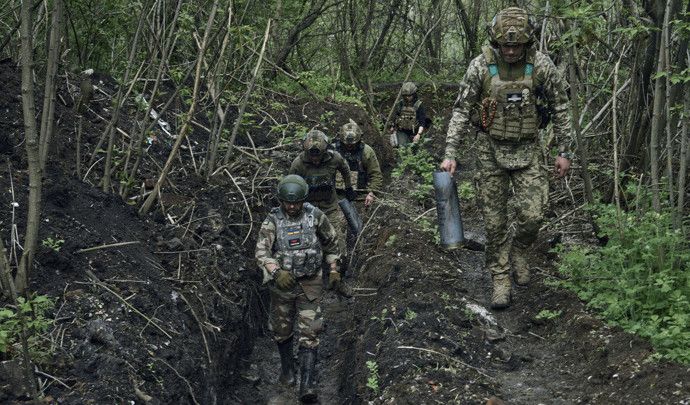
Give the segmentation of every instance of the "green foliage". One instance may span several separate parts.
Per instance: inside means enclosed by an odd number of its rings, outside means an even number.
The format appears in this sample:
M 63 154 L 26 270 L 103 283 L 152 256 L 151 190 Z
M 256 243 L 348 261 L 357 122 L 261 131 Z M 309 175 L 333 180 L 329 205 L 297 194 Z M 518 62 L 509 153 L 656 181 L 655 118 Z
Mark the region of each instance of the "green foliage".
M 468 182 L 463 182 L 459 187 L 458 191 L 458 195 L 459 199 L 464 200 L 470 200 L 474 199 L 475 195 L 475 191 L 473 186 L 472 183 Z
M 42 244 L 50 248 L 55 252 L 59 252 L 64 241 L 63 239 L 54 239 L 50 237 L 46 238 L 48 239 L 42 241 Z
M 380 316 L 375 316 L 375 315 L 371 317 L 372 320 L 376 320 L 382 322 L 380 323 L 384 323 L 385 321 L 388 310 L 387 308 L 383 308 Z
M 319 75 L 312 71 L 305 71 L 297 74 L 299 82 L 304 84 L 307 87 L 321 99 L 330 99 L 336 102 L 344 102 L 359 105 L 364 105 L 363 99 L 365 94 L 354 86 L 335 80 L 329 76 Z M 295 81 L 287 78 L 279 77 L 272 86 L 275 90 L 304 97 L 311 97 L 311 95 L 307 92 Z
M 599 204 L 590 208 L 603 233 L 599 236 L 608 238 L 606 246 L 596 248 L 574 247 L 567 250 L 561 247 L 556 250 L 564 255 L 559 271 L 568 276 L 567 280 L 560 283 L 574 291 L 592 307 L 598 310 L 613 323 L 650 341 L 659 352 L 671 359 L 690 365 L 690 274 L 688 267 L 690 260 L 690 249 L 686 238 L 680 230 L 674 230 L 672 216 L 668 210 L 659 214 L 649 209 L 649 190 L 639 190 L 632 182 L 628 189 L 628 195 L 637 195 L 636 212 L 624 212 L 619 219 L 615 206 Z
M 387 241 L 385 242 L 385 246 L 389 247 L 393 245 L 394 244 L 396 239 L 396 235 L 390 235 Z
M 562 313 L 562 310 L 553 311 L 549 310 L 543 310 L 534 318 L 539 319 L 543 319 L 547 320 L 552 321 L 555 323 Z
M 46 332 L 49 326 L 52 325 L 53 321 L 45 317 L 46 313 L 54 307 L 55 302 L 46 296 L 33 294 L 27 301 L 24 297 L 17 297 L 18 308 L 14 308 L 6 307 L 0 310 L 0 352 L 5 353 L 13 353 L 12 345 L 21 340 L 22 332 L 22 328 L 26 328 L 29 347 L 29 353 L 33 360 L 39 360 L 46 357 L 50 354 L 50 348 L 41 345 L 40 335 Z
M 379 389 L 379 371 L 377 363 L 374 361 L 366 361 L 366 365 L 369 371 L 369 375 L 366 386 L 372 389 L 376 395 L 378 395 Z
M 410 309 L 408 307 L 407 310 L 405 314 L 405 319 L 409 321 L 414 319 L 417 318 L 418 314 Z
M 435 159 L 430 152 L 425 146 L 430 140 L 429 138 L 423 138 L 418 142 L 409 144 L 408 147 L 398 148 L 397 152 L 400 158 L 398 165 L 392 172 L 392 177 L 399 177 L 406 173 L 421 178 L 421 182 L 418 183 L 414 190 L 411 191 L 411 195 L 421 204 L 433 194 L 433 171 L 437 169 L 438 165 Z

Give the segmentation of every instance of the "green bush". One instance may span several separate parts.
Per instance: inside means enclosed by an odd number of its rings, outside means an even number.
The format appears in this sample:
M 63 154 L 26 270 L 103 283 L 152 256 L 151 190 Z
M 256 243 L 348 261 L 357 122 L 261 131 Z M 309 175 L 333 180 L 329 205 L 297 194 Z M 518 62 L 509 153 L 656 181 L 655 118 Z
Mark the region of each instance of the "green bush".
M 17 303 L 20 308 L 13 308 L 6 307 L 0 310 L 0 352 L 13 354 L 12 346 L 21 340 L 22 332 L 22 328 L 26 327 L 29 346 L 29 353 L 33 360 L 39 360 L 45 357 L 49 354 L 49 349 L 41 345 L 40 335 L 46 332 L 53 321 L 44 315 L 54 307 L 55 302 L 46 296 L 33 294 L 28 301 L 23 297 L 17 297 Z
M 600 236 L 609 239 L 605 246 L 596 248 L 578 247 L 567 249 L 560 247 L 555 249 L 564 255 L 559 271 L 568 277 L 560 284 L 575 291 L 588 305 L 596 309 L 615 325 L 646 339 L 664 356 L 686 364 L 690 364 L 690 275 L 688 267 L 690 260 L 690 251 L 687 240 L 681 231 L 674 229 L 671 212 L 666 211 L 660 214 L 646 207 L 637 206 L 637 211 L 624 213 L 619 217 L 615 206 L 599 204 L 588 208 L 594 212 L 595 220 L 603 231 Z M 646 193 L 639 193 L 640 201 L 650 201 Z

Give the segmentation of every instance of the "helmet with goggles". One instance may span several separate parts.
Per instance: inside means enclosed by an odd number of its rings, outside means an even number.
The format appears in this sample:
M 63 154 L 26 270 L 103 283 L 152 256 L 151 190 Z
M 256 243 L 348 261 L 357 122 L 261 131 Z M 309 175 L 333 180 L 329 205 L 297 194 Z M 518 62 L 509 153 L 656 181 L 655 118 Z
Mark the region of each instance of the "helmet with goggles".
M 525 44 L 529 47 L 534 41 L 534 29 L 535 25 L 533 21 L 525 10 L 517 7 L 510 7 L 499 12 L 488 26 L 489 35 L 491 39 L 491 44 L 496 47 L 500 45 L 514 45 Z
M 325 134 L 321 131 L 317 130 L 310 130 L 305 136 L 303 140 L 303 144 L 304 150 L 308 152 L 308 154 L 314 156 L 322 154 L 326 152 L 328 146 L 327 142 L 327 138 Z

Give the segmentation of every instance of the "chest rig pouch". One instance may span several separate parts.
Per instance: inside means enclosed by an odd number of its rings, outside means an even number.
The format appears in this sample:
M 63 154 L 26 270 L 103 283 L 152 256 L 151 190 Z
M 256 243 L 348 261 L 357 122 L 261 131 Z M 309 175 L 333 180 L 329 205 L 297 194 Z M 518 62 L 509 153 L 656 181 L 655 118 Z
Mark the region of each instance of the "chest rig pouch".
M 499 73 L 499 67 L 492 52 L 485 48 L 484 53 L 488 63 L 488 76 L 485 80 L 484 89 L 488 89 L 488 94 L 482 103 L 484 108 L 490 107 L 491 120 L 487 120 L 485 129 L 492 138 L 498 141 L 509 142 L 517 142 L 533 140 L 537 135 L 537 129 L 541 120 L 537 110 L 537 98 L 535 92 L 536 87 L 532 76 L 533 70 L 534 50 L 529 50 L 522 77 L 505 79 Z M 484 116 L 488 115 L 484 111 Z
M 324 153 L 328 153 L 330 157 L 327 161 L 322 161 L 311 174 L 304 176 L 304 178 L 309 188 L 308 201 L 320 201 L 329 200 L 332 196 L 335 185 L 335 176 L 329 168 L 332 161 L 333 153 L 330 149 Z
M 323 255 L 322 247 L 317 235 L 314 223 L 313 206 L 308 203 L 304 203 L 304 213 L 300 218 L 292 219 L 284 214 L 279 208 L 274 208 L 272 212 L 276 221 L 276 240 L 274 246 L 276 256 L 280 256 L 281 268 L 293 274 L 296 278 L 312 276 L 317 274 L 321 267 Z
M 403 103 L 401 104 L 400 115 L 398 118 L 397 123 L 398 128 L 403 130 L 412 131 L 418 126 L 416 115 L 417 110 L 421 104 L 421 100 L 417 100 L 414 104 L 410 105 Z
M 346 149 L 339 140 L 336 144 L 336 149 L 347 162 L 350 170 L 351 180 L 356 189 L 366 189 L 368 181 L 368 174 L 363 162 L 363 156 L 364 144 L 360 142 L 357 147 L 351 151 Z M 336 176 L 336 188 L 344 190 L 345 186 L 341 176 Z

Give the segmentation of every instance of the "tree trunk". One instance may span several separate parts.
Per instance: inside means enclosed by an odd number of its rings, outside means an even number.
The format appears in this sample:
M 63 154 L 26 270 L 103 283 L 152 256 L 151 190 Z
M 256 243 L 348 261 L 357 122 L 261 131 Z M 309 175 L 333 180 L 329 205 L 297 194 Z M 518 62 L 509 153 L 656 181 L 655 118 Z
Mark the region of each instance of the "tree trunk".
M 39 155 L 40 159 L 41 171 L 45 173 L 46 163 L 53 127 L 53 121 L 55 108 L 56 92 L 56 80 L 60 54 L 61 27 L 62 25 L 62 0 L 54 0 L 53 4 L 50 36 L 48 50 L 48 55 L 46 63 L 46 78 L 44 86 L 44 98 L 40 134 Z
M 29 195 L 26 232 L 25 236 L 24 249 L 16 276 L 15 282 L 17 293 L 23 295 L 29 283 L 38 238 L 42 185 L 42 180 L 39 149 L 38 129 L 35 115 L 36 111 L 34 94 L 33 71 L 34 64 L 32 36 L 31 29 L 33 22 L 30 2 L 23 2 L 21 13 L 22 24 L 20 30 L 21 37 L 22 81 L 21 87 L 24 123 L 29 175 Z

